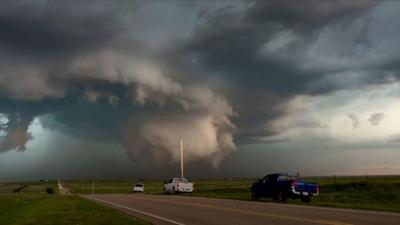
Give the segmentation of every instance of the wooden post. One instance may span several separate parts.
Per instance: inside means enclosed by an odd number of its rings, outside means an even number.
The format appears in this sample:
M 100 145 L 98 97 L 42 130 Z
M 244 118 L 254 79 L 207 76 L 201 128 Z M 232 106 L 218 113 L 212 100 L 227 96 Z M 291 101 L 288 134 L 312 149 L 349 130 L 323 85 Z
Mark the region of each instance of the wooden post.
M 180 166 L 181 178 L 184 178 L 184 169 L 183 154 L 183 143 L 181 139 L 180 146 L 180 154 L 181 152 Z

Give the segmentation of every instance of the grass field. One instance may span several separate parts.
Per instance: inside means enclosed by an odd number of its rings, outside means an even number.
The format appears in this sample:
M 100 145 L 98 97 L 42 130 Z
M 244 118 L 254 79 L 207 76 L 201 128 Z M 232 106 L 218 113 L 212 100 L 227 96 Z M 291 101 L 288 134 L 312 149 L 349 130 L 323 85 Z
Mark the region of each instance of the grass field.
M 93 225 L 97 224 L 112 225 L 126 224 L 133 225 L 143 225 L 148 223 L 121 213 L 115 210 L 84 199 L 76 195 L 61 195 L 57 193 L 51 194 L 47 194 L 45 191 L 47 187 L 51 187 L 56 190 L 56 182 L 45 183 L 37 182 L 35 183 L 0 184 L 0 224 L 15 225 L 31 225 L 29 224 L 51 225 L 55 224 L 60 225 L 68 224 L 69 225 Z M 18 193 L 13 190 L 23 187 Z
M 379 210 L 400 212 L 400 176 L 365 176 L 363 177 L 337 177 L 334 182 L 333 177 L 319 177 L 305 178 L 305 180 L 317 182 L 321 185 L 321 194 L 317 197 L 313 199 L 312 203 L 302 203 L 298 200 L 289 200 L 288 204 L 299 204 L 323 206 L 351 208 Z M 245 200 L 250 200 L 250 187 L 256 179 L 243 179 L 239 180 L 203 180 L 195 181 L 195 192 L 191 195 L 206 197 Z M 96 181 L 94 187 L 94 193 L 131 193 L 131 189 L 135 181 L 115 181 L 111 182 L 104 181 L 100 182 Z M 66 183 L 73 193 L 92 193 L 92 182 L 79 182 L 75 181 Z M 152 194 L 158 194 L 162 193 L 163 182 L 159 181 L 143 181 L 147 193 Z M 273 202 L 269 198 L 262 201 Z

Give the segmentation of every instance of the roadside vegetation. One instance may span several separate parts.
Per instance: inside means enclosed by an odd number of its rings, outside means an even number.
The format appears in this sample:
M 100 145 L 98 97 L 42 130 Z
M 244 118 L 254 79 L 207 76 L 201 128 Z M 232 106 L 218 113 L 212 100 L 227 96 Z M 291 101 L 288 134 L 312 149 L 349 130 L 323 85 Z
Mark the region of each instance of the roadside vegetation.
M 314 204 L 322 206 L 330 206 L 351 208 L 368 209 L 376 210 L 395 211 L 400 212 L 400 176 L 366 176 L 362 177 L 324 177 L 309 179 L 321 183 L 321 195 L 314 199 L 313 198 Z
M 288 200 L 288 204 L 295 204 L 349 208 L 379 210 L 400 212 L 400 176 L 355 176 L 353 177 L 318 177 L 304 178 L 308 181 L 317 182 L 321 185 L 321 192 L 319 196 L 312 199 L 312 203 L 303 203 L 298 200 Z M 223 180 L 204 180 L 194 181 L 195 192 L 191 196 L 231 199 L 244 200 L 251 200 L 250 191 L 251 186 L 257 179 L 243 179 L 235 180 L 225 179 Z M 162 193 L 163 182 L 159 181 L 133 181 L 129 182 L 125 181 L 108 181 L 96 182 L 92 191 L 92 182 L 72 181 L 67 183 L 72 193 L 91 193 L 94 189 L 94 193 L 131 193 L 134 182 L 142 182 L 145 186 L 145 192 L 149 194 L 158 194 Z M 270 202 L 274 202 L 270 199 L 263 199 L 260 201 Z
M 97 224 L 112 225 L 143 225 L 148 223 L 121 213 L 115 210 L 90 201 L 82 198 L 76 195 L 61 195 L 57 193 L 57 187 L 55 182 L 37 182 L 33 183 L 4 184 L 0 184 L 0 224 L 15 225 L 32 225 L 36 224 L 45 225 L 51 225 L 55 224 L 60 225 L 77 225 L 93 225 Z

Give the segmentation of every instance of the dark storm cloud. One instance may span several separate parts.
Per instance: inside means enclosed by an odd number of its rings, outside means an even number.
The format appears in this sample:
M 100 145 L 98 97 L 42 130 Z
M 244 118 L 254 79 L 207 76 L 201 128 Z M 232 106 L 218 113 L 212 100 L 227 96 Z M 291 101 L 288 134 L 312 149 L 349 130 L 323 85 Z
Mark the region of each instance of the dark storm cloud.
M 328 2 L 330 1 L 323 2 L 315 0 L 301 1 L 290 0 L 288 1 L 257 1 L 245 14 L 244 18 L 252 23 L 256 22 L 258 24 L 269 24 L 278 23 L 276 24 L 286 28 L 297 28 L 304 33 L 308 32 L 312 32 L 334 21 L 341 21 L 345 19 L 351 19 L 370 9 L 370 8 L 378 3 L 375 1 L 342 1 Z
M 167 156 L 177 160 L 176 149 L 180 138 L 184 139 L 190 152 L 186 155 L 192 159 L 208 159 L 215 167 L 229 153 L 235 149 L 234 134 L 241 138 L 265 137 L 278 134 L 286 129 L 273 125 L 276 118 L 297 113 L 292 101 L 300 94 L 320 95 L 341 89 L 349 89 L 393 82 L 399 77 L 398 66 L 399 55 L 386 53 L 399 47 L 374 46 L 381 41 L 370 37 L 368 20 L 357 21 L 381 5 L 371 2 L 332 2 L 306 1 L 301 4 L 293 2 L 228 2 L 223 6 L 211 9 L 204 7 L 193 9 L 190 4 L 187 9 L 199 14 L 190 34 L 175 32 L 176 36 L 165 42 L 167 46 L 156 48 L 145 40 L 153 37 L 144 31 L 152 25 L 144 26 L 149 20 L 134 17 L 142 8 L 143 2 L 103 1 L 92 4 L 80 2 L 42 1 L 38 2 L 0 2 L 0 9 L 0 99 L 0 112 L 6 114 L 9 122 L 2 129 L 5 135 L 1 141 L 0 151 L 24 147 L 29 138 L 28 127 L 35 118 L 39 118 L 45 128 L 52 129 L 87 140 L 116 143 L 125 147 L 132 158 L 150 157 L 163 159 Z M 373 54 L 372 49 L 391 60 L 376 61 L 372 58 L 358 56 Z M 187 15 L 180 17 L 180 11 L 171 11 L 178 17 L 170 21 L 186 21 Z M 305 122 L 298 125 L 303 126 L 317 125 Z M 159 11 L 172 10 L 163 6 Z M 399 33 L 394 32 L 391 36 L 398 37 Z M 158 33 L 163 40 L 163 30 Z
M 321 71 L 317 68 L 303 69 L 301 63 L 307 51 L 316 39 L 323 28 L 351 21 L 369 10 L 376 5 L 375 3 L 346 1 L 342 2 L 331 2 L 309 1 L 302 2 L 278 1 L 259 1 L 248 6 L 236 7 L 228 7 L 203 14 L 201 23 L 197 26 L 191 39 L 182 47 L 188 58 L 201 63 L 205 70 L 221 72 L 238 83 L 245 82 L 252 87 L 267 89 L 285 95 L 304 93 L 320 94 L 340 88 L 335 86 L 320 88 L 306 87 L 311 81 L 324 80 L 327 74 L 338 70 L 329 70 Z M 268 45 L 284 40 L 288 43 L 277 43 L 277 51 L 272 54 L 264 54 L 262 49 L 268 49 Z M 356 42 L 359 34 L 351 41 Z
M 13 149 L 23 149 L 29 139 L 28 128 L 35 118 L 40 118 L 41 124 L 48 129 L 55 129 L 69 135 L 90 141 L 118 143 L 125 147 L 131 158 L 144 160 L 147 156 L 161 160 L 170 159 L 176 161 L 179 157 L 176 150 L 180 139 L 184 139 L 187 160 L 204 159 L 216 167 L 225 156 L 236 148 L 232 138 L 236 128 L 231 121 L 234 111 L 224 97 L 203 86 L 181 83 L 166 75 L 165 67 L 160 66 L 157 50 L 149 50 L 144 47 L 147 43 L 140 43 L 127 33 L 137 30 L 129 25 L 129 17 L 137 11 L 136 3 L 118 2 L 102 2 L 98 5 L 92 5 L 85 2 L 71 3 L 46 1 L 41 3 L 5 3 L 0 13 L 1 24 L 5 27 L 0 43 L 7 47 L 0 57 L 6 58 L 7 52 L 11 52 L 7 60 L 0 63 L 0 93 L 2 97 L 0 108 L 8 121 L 2 130 L 1 151 Z M 148 52 L 153 52 L 150 58 Z
M 256 1 L 258 2 L 241 5 L 231 5 L 221 9 L 202 12 L 200 21 L 191 38 L 182 45 L 180 50 L 188 64 L 201 69 L 213 80 L 215 76 L 221 76 L 233 85 L 232 91 L 227 93 L 239 115 L 238 124 L 240 129 L 239 133 L 251 136 L 256 135 L 262 136 L 275 134 L 280 131 L 269 125 L 277 118 L 290 112 L 289 104 L 295 96 L 302 94 L 309 95 L 323 95 L 339 90 L 361 88 L 371 85 L 395 82 L 400 78 L 399 67 L 400 55 L 395 52 L 393 57 L 389 57 L 391 48 L 400 49 L 399 43 L 389 46 L 380 46 L 383 37 L 375 38 L 376 28 L 384 25 L 373 21 L 376 16 L 386 16 L 376 8 L 381 7 L 376 1 Z M 390 36 L 400 37 L 400 30 L 394 27 L 389 29 Z M 387 56 L 387 61 L 381 61 L 372 57 L 378 53 Z
M 82 1 L 76 1 L 72 3 L 61 1 L 54 1 L 34 2 L 24 1 L 11 3 L 7 1 L 0 2 L 0 25 L 2 28 L 0 31 L 0 45 L 13 53 L 33 55 L 36 57 L 42 56 L 48 59 L 49 55 L 65 55 L 69 52 L 82 52 L 104 44 L 123 32 L 125 28 L 121 26 L 119 21 L 120 17 L 121 9 L 126 10 L 131 9 L 135 10 L 136 4 L 130 4 L 128 9 L 120 7 L 119 9 L 115 8 L 116 4 L 112 2 L 98 2 L 98 4 L 92 4 Z
M 22 1 L 11 2 L 4 1 L 0 3 L 0 47 L 2 50 L 0 54 L 0 72 L 2 76 L 0 83 L 0 95 L 23 100 L 40 100 L 44 98 L 63 98 L 71 80 L 66 67 L 76 57 L 83 54 L 96 52 L 113 43 L 125 33 L 126 29 L 121 24 L 121 16 L 127 12 L 134 12 L 139 8 L 136 3 L 99 2 L 95 4 L 81 1 L 70 3 L 62 1 L 42 1 L 38 2 Z M 131 41 L 130 46 L 136 41 Z
M 369 119 L 368 120 L 371 124 L 373 126 L 377 126 L 382 122 L 386 115 L 383 113 L 375 113 L 371 114 Z

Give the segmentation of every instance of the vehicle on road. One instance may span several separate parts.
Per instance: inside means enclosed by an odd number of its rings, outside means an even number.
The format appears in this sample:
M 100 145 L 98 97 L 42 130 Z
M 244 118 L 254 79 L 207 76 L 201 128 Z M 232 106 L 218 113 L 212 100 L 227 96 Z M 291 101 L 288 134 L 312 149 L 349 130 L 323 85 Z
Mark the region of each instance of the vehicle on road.
M 141 183 L 137 183 L 135 184 L 134 185 L 132 191 L 133 192 L 144 192 L 144 185 Z
M 188 181 L 186 178 L 172 178 L 165 182 L 164 183 L 164 193 L 167 194 L 187 193 L 191 193 L 194 191 L 194 187 L 193 183 L 189 182 Z
M 295 199 L 301 199 L 302 202 L 310 202 L 313 197 L 319 195 L 320 188 L 318 183 L 305 182 L 299 179 L 297 176 L 288 174 L 270 174 L 260 179 L 252 185 L 251 190 L 251 195 L 253 200 L 258 200 L 263 197 L 272 198 L 276 201 L 280 201 L 285 202 L 288 198 Z

